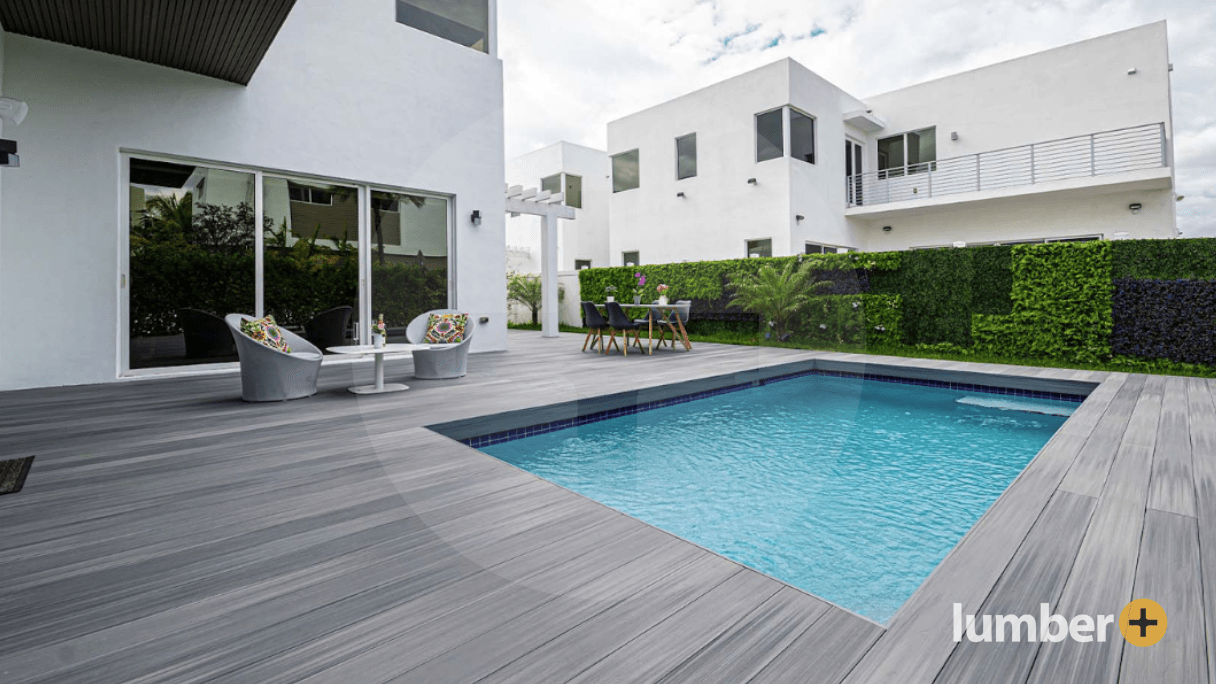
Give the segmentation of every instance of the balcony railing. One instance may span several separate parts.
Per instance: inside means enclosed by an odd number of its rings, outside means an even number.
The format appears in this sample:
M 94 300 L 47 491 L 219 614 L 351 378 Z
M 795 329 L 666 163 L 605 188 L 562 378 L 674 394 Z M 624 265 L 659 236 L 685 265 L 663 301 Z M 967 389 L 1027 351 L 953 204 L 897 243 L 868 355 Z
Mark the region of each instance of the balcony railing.
M 956 157 L 849 176 L 846 180 L 846 195 L 848 206 L 873 205 L 1000 188 L 1023 186 L 1074 178 L 1099 176 L 1167 166 L 1164 123 L 1156 123 Z

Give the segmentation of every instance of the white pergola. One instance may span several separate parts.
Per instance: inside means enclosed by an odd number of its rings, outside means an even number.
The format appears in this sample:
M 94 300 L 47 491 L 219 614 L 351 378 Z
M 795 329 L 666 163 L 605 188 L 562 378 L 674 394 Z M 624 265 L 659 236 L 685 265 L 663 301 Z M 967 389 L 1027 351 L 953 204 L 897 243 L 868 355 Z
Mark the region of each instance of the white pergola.
M 506 191 L 506 211 L 512 216 L 529 215 L 542 217 L 542 277 L 542 337 L 557 337 L 559 333 L 559 312 L 557 274 L 558 268 L 557 245 L 557 220 L 562 219 L 574 219 L 576 215 L 575 209 L 562 204 L 564 193 L 539 192 L 534 188 L 524 190 L 522 186 L 507 186 Z

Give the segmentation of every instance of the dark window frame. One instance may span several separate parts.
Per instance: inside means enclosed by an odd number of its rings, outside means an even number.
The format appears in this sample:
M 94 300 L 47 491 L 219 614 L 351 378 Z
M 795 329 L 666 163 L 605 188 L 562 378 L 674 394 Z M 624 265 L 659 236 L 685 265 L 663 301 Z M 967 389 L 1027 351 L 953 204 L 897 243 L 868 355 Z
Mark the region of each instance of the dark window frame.
M 697 142 L 697 134 L 695 132 L 675 138 L 676 150 L 676 177 L 677 181 L 697 177 L 698 173 Z M 691 173 L 685 174 L 681 163 L 686 151 L 681 151 L 681 143 L 691 140 Z

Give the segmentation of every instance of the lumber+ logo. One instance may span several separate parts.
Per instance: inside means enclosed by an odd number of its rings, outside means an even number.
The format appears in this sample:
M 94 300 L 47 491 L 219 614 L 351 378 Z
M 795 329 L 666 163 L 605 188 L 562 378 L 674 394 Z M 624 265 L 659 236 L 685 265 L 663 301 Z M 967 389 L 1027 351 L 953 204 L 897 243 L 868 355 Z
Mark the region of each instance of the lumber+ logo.
M 965 638 L 971 642 L 1060 642 L 1069 638 L 1079 643 L 1107 642 L 1109 626 L 1117 623 L 1120 634 L 1132 645 L 1147 647 L 1156 643 L 1166 634 L 1167 615 L 1160 605 L 1148 599 L 1137 599 L 1126 605 L 1116 619 L 1115 615 L 1076 615 L 1069 619 L 1052 613 L 1049 604 L 1041 603 L 1038 619 L 1030 615 L 974 615 L 964 615 L 961 604 L 953 603 L 953 640 L 957 643 Z

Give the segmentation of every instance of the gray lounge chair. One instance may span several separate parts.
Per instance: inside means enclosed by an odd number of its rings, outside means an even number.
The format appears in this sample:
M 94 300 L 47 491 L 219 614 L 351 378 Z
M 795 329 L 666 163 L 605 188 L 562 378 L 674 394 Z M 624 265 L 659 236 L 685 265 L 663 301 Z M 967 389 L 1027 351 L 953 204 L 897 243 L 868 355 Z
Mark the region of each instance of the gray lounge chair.
M 466 328 L 464 338 L 461 343 L 440 345 L 430 344 L 430 349 L 413 351 L 415 373 L 415 377 L 421 379 L 447 379 L 463 377 L 467 372 L 467 360 L 473 329 L 473 319 L 472 316 Z M 426 312 L 413 319 L 407 327 L 406 334 L 408 342 L 412 344 L 428 344 L 425 339 L 430 314 L 455 314 L 464 312 L 452 309 L 441 309 Z
M 282 335 L 293 352 L 289 354 L 267 346 L 251 338 L 240 330 L 241 320 L 253 320 L 251 316 L 240 314 L 229 314 L 224 318 L 235 341 L 240 362 L 242 386 L 242 399 L 249 402 L 279 401 L 307 397 L 316 393 L 317 381 L 322 361 L 322 352 L 302 337 L 280 327 Z

